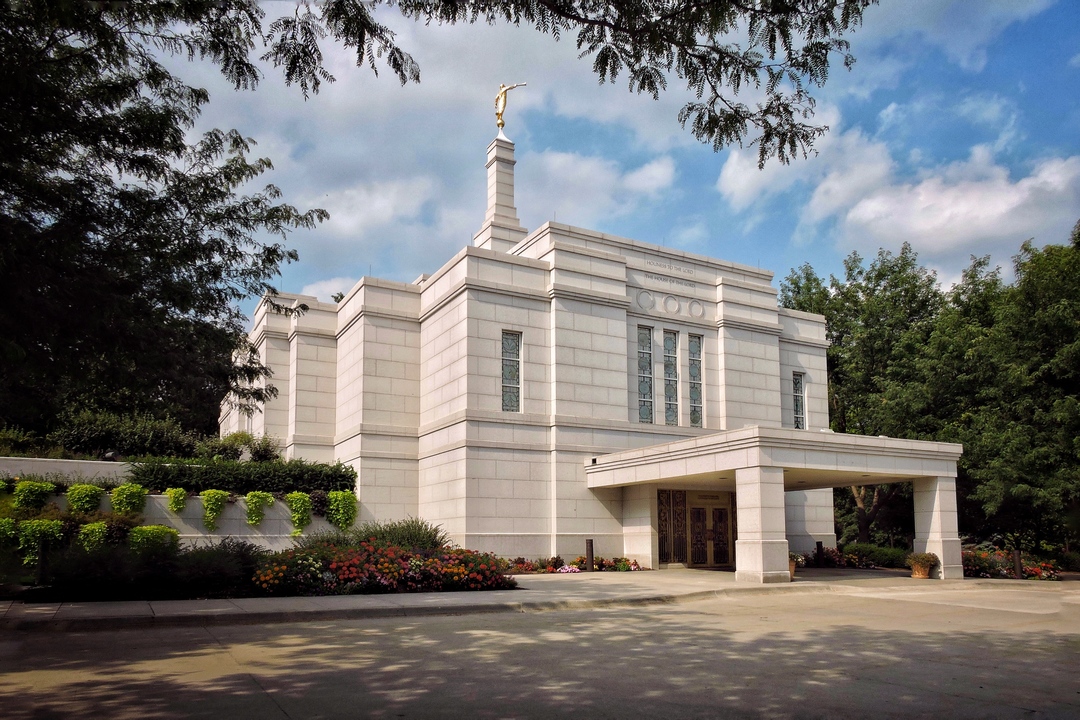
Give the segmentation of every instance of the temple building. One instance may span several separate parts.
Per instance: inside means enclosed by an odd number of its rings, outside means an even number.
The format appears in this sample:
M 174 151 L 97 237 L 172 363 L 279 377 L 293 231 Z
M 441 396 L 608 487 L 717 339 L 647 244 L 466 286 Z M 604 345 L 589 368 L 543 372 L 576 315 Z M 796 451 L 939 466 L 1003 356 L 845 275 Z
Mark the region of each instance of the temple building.
M 247 430 L 279 437 L 289 457 L 346 462 L 357 470 L 361 522 L 417 516 L 441 525 L 456 544 L 509 557 L 579 556 L 592 538 L 597 555 L 630 557 L 651 568 L 677 566 L 733 568 L 741 581 L 788 582 L 788 551 L 835 545 L 832 488 L 904 481 L 914 482 L 916 549 L 940 556 L 939 577 L 963 577 L 954 488 L 960 445 L 832 433 L 828 428 L 825 318 L 779 307 L 771 271 L 552 222 L 530 231 L 520 225 L 514 201 L 514 145 L 501 132 L 487 149 L 488 211 L 473 241 L 429 275 L 410 283 L 363 277 L 338 304 L 282 293 L 277 301 L 310 309 L 288 317 L 260 304 L 250 335 L 280 394 L 252 418 L 223 406 L 221 432 Z

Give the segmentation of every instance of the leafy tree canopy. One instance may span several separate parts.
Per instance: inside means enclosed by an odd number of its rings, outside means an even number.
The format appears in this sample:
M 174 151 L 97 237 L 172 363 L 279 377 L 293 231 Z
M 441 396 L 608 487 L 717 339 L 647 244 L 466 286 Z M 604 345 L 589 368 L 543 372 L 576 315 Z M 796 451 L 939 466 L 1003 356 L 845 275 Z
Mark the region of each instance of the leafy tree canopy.
M 323 64 L 322 43 L 337 42 L 354 50 L 358 66 L 388 70 L 402 83 L 420 80 L 420 68 L 376 14 L 397 13 L 424 23 L 517 23 L 557 37 L 571 33 L 603 83 L 626 75 L 631 90 L 656 96 L 676 77 L 691 95 L 678 118 L 704 143 L 757 143 L 760 163 L 774 156 L 785 162 L 809 149 L 825 129 L 809 123 L 815 103 L 809 90 L 825 82 L 834 53 L 848 67 L 853 60 L 843 35 L 858 25 L 869 0 L 802 0 L 738 2 L 543 0 L 503 1 L 330 0 L 292 4 L 283 16 L 267 19 L 265 7 L 250 0 L 142 0 L 138 2 L 78 2 L 71 0 L 19 0 L 0 4 L 0 295 L 0 422 L 43 430 L 63 411 L 89 406 L 105 410 L 169 412 L 188 426 L 212 432 L 219 399 L 231 390 L 241 403 L 258 404 L 274 392 L 265 381 L 270 372 L 245 344 L 238 300 L 275 292 L 270 283 L 283 263 L 297 258 L 282 242 L 291 230 L 312 227 L 327 215 L 319 210 L 302 211 L 281 202 L 276 188 L 249 189 L 271 162 L 251 155 L 253 142 L 234 131 L 213 131 L 194 141 L 187 136 L 209 95 L 170 73 L 158 60 L 165 53 L 213 63 L 238 89 L 255 87 L 261 79 L 256 61 L 270 60 L 306 96 L 333 79 Z

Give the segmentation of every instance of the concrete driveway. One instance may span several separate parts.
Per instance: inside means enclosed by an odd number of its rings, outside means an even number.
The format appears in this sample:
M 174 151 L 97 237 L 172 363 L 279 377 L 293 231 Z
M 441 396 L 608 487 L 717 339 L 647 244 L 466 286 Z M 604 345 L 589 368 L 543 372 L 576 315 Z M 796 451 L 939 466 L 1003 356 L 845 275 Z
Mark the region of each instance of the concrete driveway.
M 732 593 L 680 602 L 537 612 L 334 620 L 281 624 L 156 628 L 93 632 L 39 633 L 6 632 L 0 636 L 0 717 L 17 718 L 459 718 L 1080 718 L 1080 583 L 965 582 L 913 583 L 897 577 L 855 577 L 817 584 L 815 591 Z M 571 596 L 575 577 L 544 579 Z M 704 573 L 692 581 L 709 585 Z

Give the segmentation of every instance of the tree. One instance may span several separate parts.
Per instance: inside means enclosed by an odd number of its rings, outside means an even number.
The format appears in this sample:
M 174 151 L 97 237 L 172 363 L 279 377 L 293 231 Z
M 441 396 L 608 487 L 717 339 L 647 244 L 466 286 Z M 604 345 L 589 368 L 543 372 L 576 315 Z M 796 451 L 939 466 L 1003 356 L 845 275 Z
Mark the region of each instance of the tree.
M 807 263 L 792 272 L 782 281 L 780 299 L 782 306 L 825 315 L 827 328 L 830 423 L 836 432 L 918 438 L 917 428 L 913 427 L 909 403 L 889 402 L 914 381 L 919 350 L 930 335 L 943 300 L 934 274 L 918 264 L 917 255 L 906 242 L 897 256 L 882 249 L 867 268 L 857 251 L 844 259 L 845 279 L 832 277 L 828 288 Z M 838 495 L 838 516 L 853 518 L 859 542 L 871 541 L 871 527 L 897 499 L 910 496 L 910 488 L 903 484 L 852 487 L 850 496 Z M 910 513 L 893 513 L 896 518 L 907 517 Z
M 271 281 L 283 263 L 297 258 L 282 242 L 290 230 L 313 227 L 326 213 L 279 204 L 276 187 L 240 195 L 271 163 L 249 156 L 253 143 L 234 131 L 214 131 L 191 143 L 186 135 L 209 96 L 170 73 L 157 59 L 164 52 L 215 63 L 238 89 L 254 88 L 261 79 L 255 56 L 270 60 L 306 96 L 333 79 L 324 66 L 320 44 L 328 37 L 355 50 L 358 65 L 387 68 L 403 83 L 420 80 L 420 69 L 375 13 L 393 11 L 422 22 L 526 24 L 557 37 L 573 31 L 583 55 L 591 56 L 601 83 L 627 73 L 631 90 L 658 96 L 672 76 L 684 81 L 692 97 L 678 117 L 698 138 L 717 147 L 736 142 L 757 143 L 760 163 L 774 156 L 783 162 L 809 150 L 825 129 L 808 123 L 815 104 L 809 88 L 825 83 L 833 54 L 852 64 L 844 34 L 857 26 L 870 0 L 797 0 L 761 3 L 561 0 L 482 1 L 348 0 L 303 1 L 265 26 L 266 12 L 251 0 L 144 0 L 130 3 L 25 0 L 0 4 L 0 296 L 5 311 L 0 321 L 0 421 L 42 430 L 64 409 L 82 406 L 176 414 L 190 427 L 213 429 L 218 398 L 230 390 L 244 404 L 257 404 L 273 394 L 267 370 L 246 346 L 237 301 L 253 295 L 275 295 Z M 750 87 L 761 95 L 753 108 L 737 98 Z

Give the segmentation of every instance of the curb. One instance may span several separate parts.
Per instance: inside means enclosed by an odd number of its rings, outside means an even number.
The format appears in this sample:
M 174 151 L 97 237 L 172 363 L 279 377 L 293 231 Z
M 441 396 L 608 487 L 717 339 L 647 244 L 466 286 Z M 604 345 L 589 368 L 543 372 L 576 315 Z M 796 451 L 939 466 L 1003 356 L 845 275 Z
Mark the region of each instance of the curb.
M 717 598 L 728 599 L 779 593 L 803 595 L 842 592 L 847 589 L 823 583 L 806 583 L 791 585 L 757 586 L 638 597 L 562 600 L 530 600 L 452 605 L 367 607 L 317 610 L 261 611 L 227 611 L 210 614 L 184 614 L 112 616 L 57 619 L 53 618 L 7 618 L 0 621 L 0 630 L 18 632 L 78 632 L 177 627 L 204 627 L 234 625 L 274 624 L 403 617 L 443 616 L 512 613 L 534 613 L 679 604 Z

